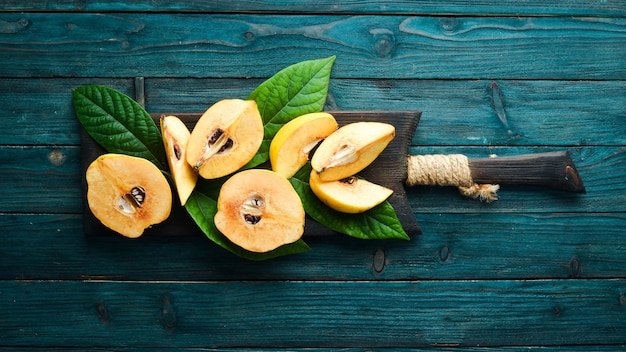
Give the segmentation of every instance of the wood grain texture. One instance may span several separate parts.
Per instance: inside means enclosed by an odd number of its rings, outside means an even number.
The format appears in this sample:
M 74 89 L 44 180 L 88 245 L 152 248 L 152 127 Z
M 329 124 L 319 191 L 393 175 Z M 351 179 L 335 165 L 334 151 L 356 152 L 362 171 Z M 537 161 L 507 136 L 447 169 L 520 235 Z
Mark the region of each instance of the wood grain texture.
M 54 0 L 0 1 L 0 180 L 0 351 L 103 351 L 310 350 L 357 351 L 376 349 L 394 351 L 612 351 L 626 348 L 626 184 L 626 4 L 623 0 L 433 1 L 288 1 Z M 218 247 L 202 235 L 152 236 L 131 240 L 117 236 L 86 236 L 83 225 L 80 156 L 80 129 L 71 105 L 71 88 L 92 82 L 112 86 L 144 102 L 149 112 L 200 112 L 220 98 L 244 97 L 269 76 L 290 63 L 337 54 L 326 110 L 420 110 L 424 112 L 410 149 L 412 154 L 461 153 L 476 158 L 569 150 L 589 191 L 583 196 L 531 187 L 502 186 L 499 202 L 488 204 L 463 198 L 455 188 L 419 187 L 405 189 L 424 234 L 409 241 L 363 241 L 342 236 L 309 239 L 313 251 L 260 263 L 243 260 Z
M 591 350 L 601 352 L 608 351 L 623 350 L 626 346 L 622 345 L 597 345 L 575 346 L 535 346 L 531 347 L 521 346 L 476 347 L 460 347 L 453 345 L 437 344 L 433 344 L 432 348 L 441 351 L 451 352 L 470 351 L 483 351 L 487 352 L 492 351 L 520 352 L 537 351 L 566 351 L 570 352 L 585 351 Z M 217 351 L 248 352 L 252 351 L 256 352 L 268 349 L 250 348 L 235 348 L 217 349 L 197 347 L 177 347 L 176 350 L 186 352 Z M 363 350 L 363 348 L 289 348 L 289 351 L 302 352 L 322 351 L 333 352 L 358 352 Z M 85 348 L 75 347 L 29 347 L 21 347 L 19 350 L 36 352 L 41 351 L 47 352 L 64 351 L 83 351 Z M 377 351 L 411 352 L 417 350 L 414 348 L 376 348 Z M 89 350 L 96 352 L 110 352 L 112 349 L 105 347 L 90 347 Z M 134 352 L 137 351 L 145 351 L 145 348 L 137 347 L 125 347 L 124 351 Z M 164 348 L 154 347 L 149 350 L 154 352 L 171 351 L 171 348 Z M 0 351 L 14 351 L 14 349 L 0 347 Z
M 492 102 L 492 80 L 400 80 L 332 79 L 326 110 L 422 110 L 424 116 L 414 136 L 413 145 L 482 145 L 487 146 L 510 145 L 535 145 L 566 146 L 604 145 L 613 146 L 626 144 L 626 81 L 580 81 L 512 80 L 496 81 L 502 96 L 498 109 Z M 102 84 L 119 90 L 134 97 L 134 85 L 130 79 L 74 78 L 2 78 L 0 82 L 0 100 L 4 103 L 5 111 L 0 120 L 20 128 L 0 128 L 0 145 L 80 145 L 79 126 L 71 102 L 71 89 L 86 84 Z M 217 79 L 161 78 L 145 80 L 145 104 L 148 112 L 202 112 L 217 100 L 236 97 L 245 98 L 263 79 Z
M 0 51 L 0 76 L 12 77 L 51 76 L 90 77 L 108 76 L 121 77 L 135 76 L 156 77 L 268 77 L 281 68 L 302 60 L 337 55 L 332 75 L 337 78 L 368 78 L 405 79 L 409 78 L 482 79 L 625 79 L 626 23 L 621 18 L 515 17 L 459 17 L 455 18 L 420 16 L 299 16 L 296 22 L 289 16 L 265 15 L 187 14 L 183 20 L 177 14 L 75 13 L 0 13 L 0 21 L 13 29 L 0 33 L 4 50 Z
M 441 187 L 416 187 L 406 188 L 411 207 L 416 214 L 439 212 L 480 212 L 486 214 L 508 212 L 626 212 L 626 186 L 621 180 L 626 176 L 626 147 L 577 147 L 567 148 L 581 173 L 587 192 L 584 196 L 540 188 L 516 186 L 503 186 L 499 193 L 500 201 L 488 204 L 465 198 L 459 195 L 456 189 Z M 79 213 L 83 210 L 81 183 L 83 177 L 80 164 L 80 147 L 68 146 L 0 146 L 0 192 L 4 197 L 0 205 L 0 212 L 53 213 Z M 409 149 L 410 154 L 442 154 L 461 153 L 471 157 L 486 157 L 492 154 L 507 156 L 553 151 L 553 147 L 520 147 L 414 146 Z
M 72 105 L 72 89 L 88 84 L 101 84 L 115 89 L 134 98 L 134 85 L 131 79 L 90 78 L 82 79 L 52 78 L 34 78 L 20 79 L 0 79 L 0 101 L 4 106 L 4 112 L 0 117 L 1 122 L 12 127 L 0 129 L 0 145 L 24 146 L 29 145 L 78 145 L 80 131 L 78 121 Z
M 626 233 L 626 216 L 624 212 L 608 213 L 514 213 L 496 214 L 447 212 L 418 214 L 418 218 L 424 234 L 409 241 L 365 241 L 341 236 L 306 239 L 313 251 L 264 262 L 250 262 L 227 252 L 200 234 L 192 236 L 146 236 L 133 241 L 120 236 L 84 236 L 82 214 L 1 214 L 0 230 L 7 235 L 0 237 L 0 292 L 3 282 L 14 280 L 100 280 L 168 282 L 185 281 L 248 281 L 252 280 L 309 281 L 363 280 L 380 282 L 381 287 L 388 280 L 478 280 L 591 279 L 626 278 Z
M 0 303 L 5 309 L 0 324 L 0 337 L 5 344 L 13 346 L 42 346 L 63 344 L 82 347 L 107 346 L 121 348 L 128 346 L 157 347 L 202 346 L 213 348 L 237 347 L 278 348 L 291 347 L 427 347 L 439 344 L 452 344 L 462 346 L 481 346 L 560 345 L 574 340 L 584 344 L 624 344 L 624 336 L 619 332 L 626 328 L 626 322 L 623 318 L 626 284 L 623 280 L 450 281 L 416 281 L 376 283 L 357 281 L 322 282 L 186 282 L 172 283 L 87 281 L 55 282 L 2 282 Z
M 297 13 L 309 13 L 313 8 L 316 12 L 327 13 L 372 13 L 389 14 L 404 13 L 410 14 L 419 13 L 447 14 L 535 15 L 588 16 L 621 16 L 626 14 L 626 6 L 620 0 L 607 0 L 599 2 L 590 2 L 582 0 L 563 0 L 547 2 L 537 0 L 520 2 L 512 0 L 498 2 L 497 7 L 492 1 L 484 0 L 467 2 L 462 0 L 448 1 L 443 3 L 424 0 L 410 1 L 406 0 L 389 2 L 385 1 L 343 1 L 338 3 L 331 0 L 307 0 L 285 1 L 279 0 L 258 2 L 249 0 L 233 2 L 210 0 L 199 0 L 182 2 L 168 0 L 164 1 L 136 0 L 122 2 L 107 0 L 57 1 L 39 0 L 25 2 L 20 0 L 4 0 L 0 6 L 0 11 L 107 11 L 143 12 L 147 11 L 194 12 L 265 12 L 290 14 Z
M 74 213 L 80 213 L 80 207 L 76 208 L 82 203 L 82 192 L 80 188 L 80 179 L 75 177 L 80 174 L 80 164 L 79 149 L 75 147 L 71 148 L 50 146 L 10 146 L 8 147 L 0 147 L 0 192 L 4 199 L 0 208 L 0 213 L 9 212 L 38 212 L 47 213 L 51 212 Z
M 575 165 L 567 151 L 558 151 L 556 152 L 540 153 L 506 157 L 493 157 L 469 159 L 468 164 L 472 180 L 478 184 L 530 185 L 550 188 L 575 193 L 586 193 L 583 181 Z
M 491 80 L 404 80 L 336 79 L 332 78 L 326 110 L 423 110 L 423 117 L 413 139 L 414 145 L 547 145 L 556 146 L 601 145 L 626 145 L 626 81 L 580 81 L 512 80 L 496 81 L 502 97 L 498 106 L 491 101 L 494 94 Z M 175 111 L 192 112 L 203 111 L 215 100 L 236 96 L 245 98 L 262 80 L 162 79 L 146 79 L 146 108 L 150 111 Z

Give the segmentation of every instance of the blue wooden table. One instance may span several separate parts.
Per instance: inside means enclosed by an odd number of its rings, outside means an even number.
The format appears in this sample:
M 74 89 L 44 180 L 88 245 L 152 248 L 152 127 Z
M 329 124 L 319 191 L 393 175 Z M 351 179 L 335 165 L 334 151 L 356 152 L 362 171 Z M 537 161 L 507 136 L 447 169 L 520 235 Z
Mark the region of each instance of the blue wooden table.
M 622 350 L 626 341 L 626 17 L 626 3 L 621 0 L 497 1 L 401 1 L 395 2 L 277 1 L 79 1 L 7 0 L 0 2 L 0 230 L 0 351 L 69 349 L 134 350 L 225 348 L 438 348 L 461 347 L 474 350 L 553 348 L 561 350 Z M 420 110 L 424 112 L 410 149 L 411 154 L 460 153 L 473 157 L 506 156 L 560 150 L 569 151 L 585 182 L 587 194 L 577 195 L 534 187 L 502 186 L 499 201 L 489 204 L 465 198 L 447 187 L 418 187 L 407 189 L 410 203 L 424 234 L 409 241 L 364 241 L 341 236 L 310 238 L 311 252 L 260 262 L 239 259 L 202 236 L 146 236 L 134 241 L 118 236 L 89 236 L 84 233 L 80 130 L 71 102 L 71 88 L 95 82 L 127 93 L 152 112 L 199 112 L 221 98 L 246 97 L 260 82 L 291 63 L 336 55 L 326 110 Z

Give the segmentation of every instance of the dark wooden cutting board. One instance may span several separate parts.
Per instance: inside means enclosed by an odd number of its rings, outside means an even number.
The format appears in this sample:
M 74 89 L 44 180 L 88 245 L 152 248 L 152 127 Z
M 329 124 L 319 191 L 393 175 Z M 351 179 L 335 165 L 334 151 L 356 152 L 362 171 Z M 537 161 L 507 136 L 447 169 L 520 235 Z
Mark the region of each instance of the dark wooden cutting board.
M 407 171 L 407 155 L 409 146 L 421 115 L 421 111 L 331 111 L 340 126 L 353 122 L 362 121 L 376 121 L 390 123 L 396 127 L 396 135 L 394 139 L 380 156 L 373 163 L 359 174 L 372 182 L 385 186 L 394 190 L 393 194 L 389 199 L 406 232 L 411 236 L 421 234 L 421 230 L 410 207 L 404 188 L 404 182 Z M 84 176 L 87 168 L 91 162 L 106 151 L 99 145 L 82 128 L 81 133 L 81 159 L 83 195 L 84 231 L 87 235 L 109 234 L 114 233 L 101 224 L 99 220 L 94 217 L 89 208 L 86 198 L 87 184 Z M 166 221 L 146 230 L 145 236 L 154 234 L 172 236 L 195 234 L 202 233 L 183 207 L 178 202 L 177 197 L 173 197 L 173 206 L 171 215 Z M 336 233 L 307 217 L 304 236 L 315 236 L 332 235 Z M 180 117 L 191 130 L 201 114 L 197 113 L 167 113 Z M 162 114 L 153 114 L 156 123 Z

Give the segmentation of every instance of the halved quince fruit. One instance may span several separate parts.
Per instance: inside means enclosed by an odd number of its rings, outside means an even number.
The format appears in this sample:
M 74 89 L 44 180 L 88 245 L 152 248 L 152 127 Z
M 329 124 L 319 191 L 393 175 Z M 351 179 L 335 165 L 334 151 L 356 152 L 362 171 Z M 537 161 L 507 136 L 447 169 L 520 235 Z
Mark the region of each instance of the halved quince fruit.
M 222 185 L 218 199 L 218 210 L 214 218 L 214 222 L 218 230 L 236 245 L 253 252 L 268 252 L 286 244 L 292 243 L 300 239 L 304 231 L 305 213 L 300 198 L 286 178 L 270 170 L 258 169 L 248 169 L 233 175 Z
M 148 160 L 132 156 L 110 153 L 101 156 L 91 163 L 86 172 L 86 179 L 88 187 L 87 196 L 88 203 L 92 212 L 105 226 L 122 235 L 131 238 L 135 238 L 141 236 L 146 228 L 159 223 L 167 219 L 170 213 L 172 204 L 172 195 L 170 186 L 166 179 L 158 168 Z
M 311 164 L 313 169 L 318 175 L 322 182 L 336 181 L 356 174 L 372 163 L 387 146 L 395 136 L 395 129 L 393 125 L 380 122 L 354 122 L 340 128 L 325 139 L 319 146 L 312 157 Z
M 218 102 L 213 105 L 201 116 L 193 130 L 187 145 L 187 161 L 203 178 L 212 179 L 221 177 L 233 173 L 250 161 L 254 156 L 262 143 L 264 131 L 262 119 L 258 110 L 256 102 L 252 100 L 226 99 Z
M 316 145 L 337 129 L 338 125 L 334 117 L 328 113 L 320 112 L 302 115 L 290 121 L 280 128 L 274 137 L 270 145 L 269 153 L 272 170 L 280 174 L 286 178 L 292 177 L 300 168 L 306 164 L 309 159 L 309 154 Z
M 186 126 L 177 116 L 161 116 L 160 123 L 163 140 L 170 169 L 178 194 L 181 205 L 184 206 L 196 185 L 198 175 L 186 161 L 186 150 L 188 141 L 190 137 L 190 131 Z
M 312 171 L 310 175 L 310 186 L 312 191 L 320 200 L 331 208 L 344 213 L 360 213 L 368 210 L 384 202 L 393 192 L 393 190 L 357 177 L 352 176 L 336 181 L 331 181 L 325 182 L 320 180 L 317 172 Z

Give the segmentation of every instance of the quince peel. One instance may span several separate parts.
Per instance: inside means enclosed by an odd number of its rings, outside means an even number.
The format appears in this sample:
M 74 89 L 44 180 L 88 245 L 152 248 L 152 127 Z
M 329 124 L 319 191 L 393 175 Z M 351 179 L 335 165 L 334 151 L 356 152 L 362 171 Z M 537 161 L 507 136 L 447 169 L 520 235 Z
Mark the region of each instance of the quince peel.
M 339 127 L 335 119 L 330 113 L 322 112 L 305 114 L 295 118 L 288 122 L 280 128 L 272 140 L 269 151 L 271 166 L 273 170 L 287 178 L 291 177 L 308 162 L 310 153 L 320 142 L 326 138 Z

